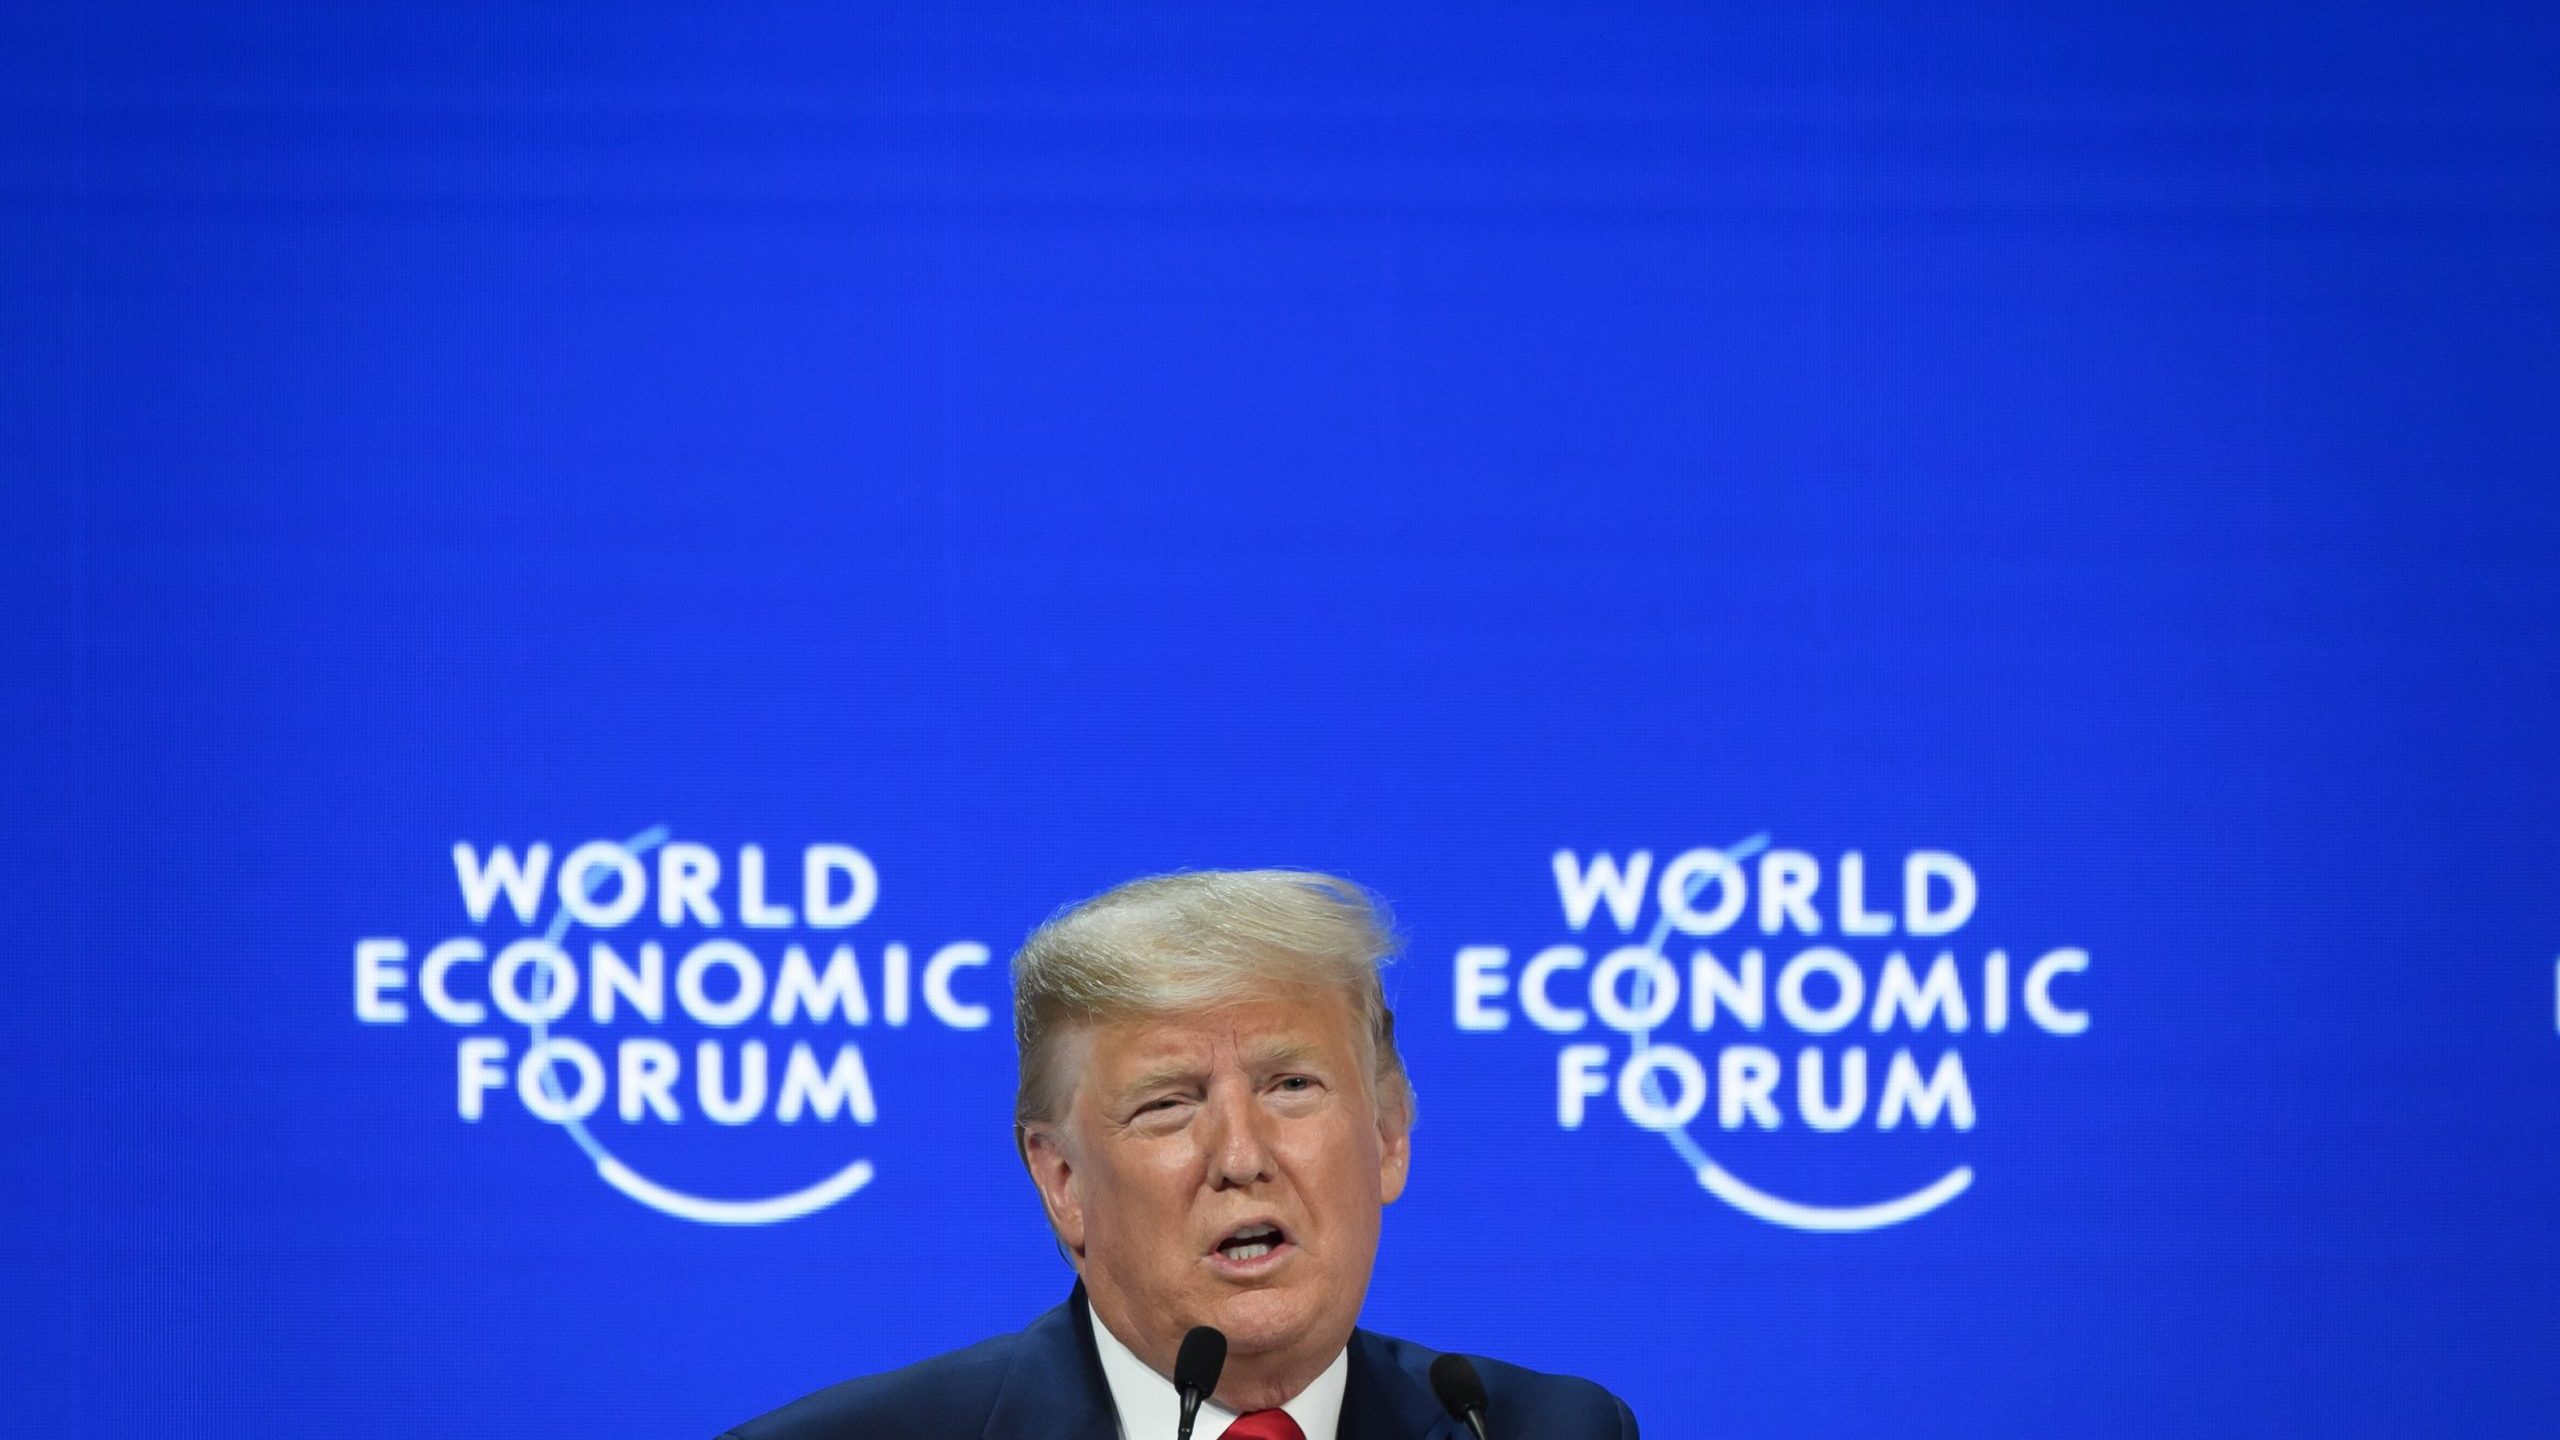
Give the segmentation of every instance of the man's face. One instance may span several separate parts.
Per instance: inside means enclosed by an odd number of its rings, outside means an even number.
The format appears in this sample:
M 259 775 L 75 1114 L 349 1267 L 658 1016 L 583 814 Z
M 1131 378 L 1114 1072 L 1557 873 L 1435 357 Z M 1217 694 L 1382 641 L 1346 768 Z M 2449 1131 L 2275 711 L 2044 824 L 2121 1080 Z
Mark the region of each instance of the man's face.
M 1079 1078 L 1059 1123 L 1034 1129 L 1029 1160 L 1047 1207 L 1103 1321 L 1153 1367 L 1168 1373 L 1181 1337 L 1192 1325 L 1211 1324 L 1228 1336 L 1231 1360 L 1219 1397 L 1274 1405 L 1315 1376 L 1348 1339 L 1365 1295 L 1379 1236 L 1381 1208 L 1404 1188 L 1409 1146 L 1401 1112 L 1379 1105 L 1371 1064 L 1348 999 L 1317 991 L 1287 991 L 1213 1011 L 1092 1026 L 1069 1037 L 1056 1058 Z M 1274 1397 L 1264 1384 L 1289 1386 Z

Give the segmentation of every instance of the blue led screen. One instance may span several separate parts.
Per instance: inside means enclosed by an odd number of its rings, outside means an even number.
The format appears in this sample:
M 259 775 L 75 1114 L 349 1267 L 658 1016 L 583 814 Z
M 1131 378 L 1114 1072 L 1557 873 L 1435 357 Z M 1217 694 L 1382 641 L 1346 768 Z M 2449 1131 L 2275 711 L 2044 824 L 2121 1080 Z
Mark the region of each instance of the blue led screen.
M 0 341 L 10 902 L 0 1381 L 15 1434 L 706 1436 L 812 1388 L 1022 1326 L 1070 1285 L 1014 1154 L 1006 957 L 1055 907 L 1138 874 L 1297 865 L 1352 876 L 1392 904 L 1406 946 L 1388 982 L 1421 1105 L 1412 1188 L 1391 1210 L 1365 1323 L 1428 1343 L 1601 1380 L 1658 1436 L 2545 1435 L 2560 1403 L 2560 148 L 2560 22 L 2528 7 L 605 7 L 458 4 L 37 7 L 0 19 Z

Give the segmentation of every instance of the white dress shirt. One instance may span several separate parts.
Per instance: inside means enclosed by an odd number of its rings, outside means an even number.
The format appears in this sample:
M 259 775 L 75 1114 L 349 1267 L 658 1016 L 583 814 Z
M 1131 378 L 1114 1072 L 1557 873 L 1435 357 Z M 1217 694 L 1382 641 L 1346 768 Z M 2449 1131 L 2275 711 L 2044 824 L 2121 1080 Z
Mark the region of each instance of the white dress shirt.
M 1092 1311 L 1087 1302 L 1096 1346 L 1115 1408 L 1122 1440 L 1174 1440 L 1179 1425 L 1180 1397 L 1170 1381 L 1147 1366 Z M 1281 1406 L 1309 1440 L 1336 1440 L 1347 1383 L 1347 1346 L 1310 1385 Z M 1216 1440 L 1237 1414 L 1204 1399 L 1193 1432 L 1193 1440 Z

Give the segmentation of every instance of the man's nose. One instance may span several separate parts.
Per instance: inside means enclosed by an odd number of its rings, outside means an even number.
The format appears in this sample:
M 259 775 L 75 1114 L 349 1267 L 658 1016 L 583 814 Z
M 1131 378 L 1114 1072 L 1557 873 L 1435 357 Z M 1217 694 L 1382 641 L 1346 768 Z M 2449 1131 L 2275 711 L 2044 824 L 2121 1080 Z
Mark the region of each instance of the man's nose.
M 1209 1180 L 1213 1189 L 1235 1188 L 1265 1182 L 1272 1178 L 1272 1152 L 1264 1127 L 1270 1117 L 1255 1103 L 1247 1087 L 1229 1087 L 1210 1101 L 1212 1124 L 1209 1131 Z

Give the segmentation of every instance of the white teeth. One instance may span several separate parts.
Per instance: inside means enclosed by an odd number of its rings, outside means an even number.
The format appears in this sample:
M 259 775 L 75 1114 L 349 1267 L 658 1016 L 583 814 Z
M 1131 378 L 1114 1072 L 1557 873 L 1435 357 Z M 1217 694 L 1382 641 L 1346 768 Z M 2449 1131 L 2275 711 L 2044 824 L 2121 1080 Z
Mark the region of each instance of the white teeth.
M 1219 1245 L 1218 1250 L 1231 1261 L 1244 1262 L 1261 1258 L 1273 1252 L 1282 1238 L 1281 1232 L 1273 1225 L 1259 1224 L 1240 1229 Z

